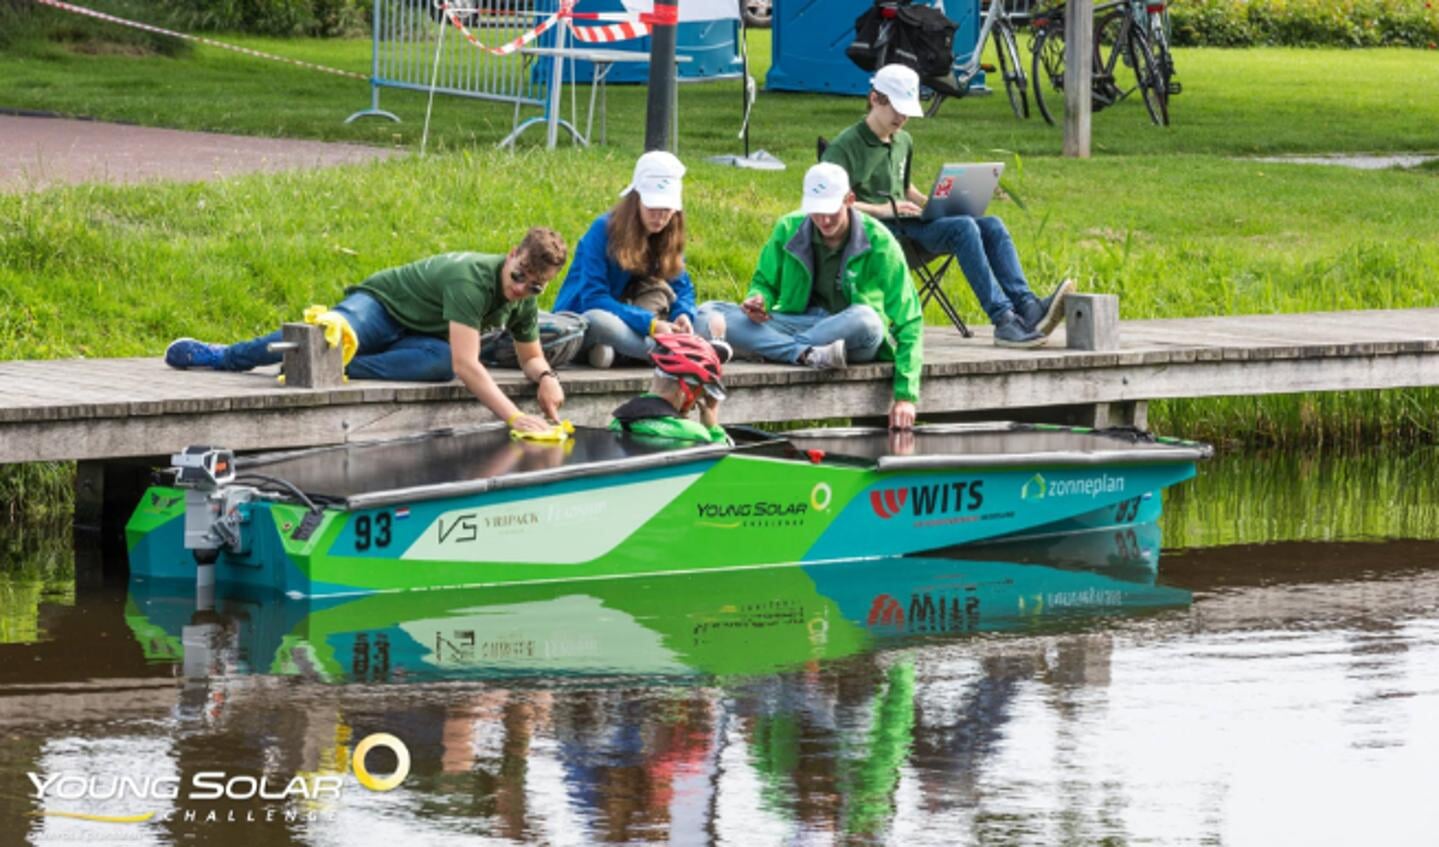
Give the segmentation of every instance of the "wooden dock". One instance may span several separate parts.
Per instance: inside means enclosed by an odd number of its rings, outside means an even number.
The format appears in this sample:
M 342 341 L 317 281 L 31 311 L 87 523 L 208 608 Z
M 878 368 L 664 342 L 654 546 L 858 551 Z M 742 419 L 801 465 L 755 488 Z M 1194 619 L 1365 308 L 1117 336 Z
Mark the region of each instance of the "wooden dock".
M 996 349 L 983 327 L 973 339 L 962 339 L 949 327 L 927 329 L 921 415 L 984 411 L 1003 419 L 1016 411 L 1074 406 L 1094 409 L 1094 423 L 1143 417 L 1144 402 L 1154 399 L 1439 386 L 1439 308 L 1137 321 L 1123 322 L 1118 352 L 1081 352 L 1067 349 L 1062 328 L 1040 351 Z M 0 362 L 0 463 L 164 456 L 189 444 L 208 443 L 243 450 L 328 444 L 487 421 L 491 417 L 459 383 L 427 384 L 357 381 L 335 390 L 306 390 L 279 386 L 273 373 L 232 374 L 168 369 L 156 358 Z M 827 374 L 794 367 L 734 363 L 726 372 L 731 397 L 722 415 L 728 422 L 883 416 L 890 398 L 890 366 L 869 364 Z M 648 387 L 648 370 L 569 368 L 562 373 L 568 397 L 565 414 L 577 423 L 604 424 L 615 405 Z M 497 380 L 515 397 L 533 397 L 534 387 L 516 372 L 496 371 Z

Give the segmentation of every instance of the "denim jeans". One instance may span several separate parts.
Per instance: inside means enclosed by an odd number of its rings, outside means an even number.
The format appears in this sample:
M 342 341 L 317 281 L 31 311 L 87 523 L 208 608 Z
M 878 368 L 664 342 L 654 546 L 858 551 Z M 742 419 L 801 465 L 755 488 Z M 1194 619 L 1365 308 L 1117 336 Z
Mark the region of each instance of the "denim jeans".
M 929 221 L 888 221 L 896 231 L 915 240 L 927 250 L 934 253 L 954 255 L 982 308 L 993 323 L 997 323 L 1009 310 L 1021 315 L 1027 302 L 1037 299 L 1030 289 L 1021 267 L 1013 241 L 1002 220 L 993 216 L 974 218 L 966 216 L 952 216 Z
M 885 337 L 885 324 L 871 307 L 861 304 L 852 305 L 834 315 L 819 306 L 813 307 L 802 313 L 770 313 L 771 319 L 761 324 L 751 320 L 738 304 L 712 300 L 701 305 L 697 313 L 698 330 L 708 338 L 710 316 L 717 314 L 723 316 L 727 325 L 726 339 L 735 349 L 736 355 L 794 364 L 808 348 L 826 345 L 841 338 L 845 340 L 846 357 L 851 363 L 872 361 Z
M 608 345 L 614 349 L 617 355 L 642 362 L 649 362 L 649 352 L 652 344 L 647 336 L 636 332 L 614 313 L 601 309 L 593 309 L 582 313 L 588 324 L 584 341 L 582 353 L 599 344 Z
M 354 292 L 332 309 L 344 315 L 357 335 L 358 351 L 345 370 L 351 378 L 408 381 L 448 381 L 453 379 L 450 346 L 445 340 L 413 332 L 397 322 L 377 299 L 364 292 Z M 222 356 L 221 370 L 244 371 L 260 366 L 279 363 L 284 355 L 268 351 L 267 346 L 282 339 L 282 332 L 278 330 L 267 335 L 228 346 Z

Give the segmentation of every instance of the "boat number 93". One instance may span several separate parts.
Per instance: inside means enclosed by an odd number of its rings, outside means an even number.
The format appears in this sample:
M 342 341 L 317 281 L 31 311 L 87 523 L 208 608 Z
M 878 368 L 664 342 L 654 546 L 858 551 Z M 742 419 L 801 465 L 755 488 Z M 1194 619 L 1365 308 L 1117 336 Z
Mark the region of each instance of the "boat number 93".
M 1135 497 L 1120 502 L 1117 508 L 1115 519 L 1115 523 L 1124 523 L 1133 521 L 1137 516 L 1139 510 L 1141 499 L 1140 497 Z
M 356 518 L 354 523 L 355 549 L 359 551 L 365 551 L 370 549 L 372 545 L 377 548 L 383 548 L 388 547 L 391 541 L 392 515 L 388 512 L 383 511 L 378 513 L 372 518 L 368 515 L 361 515 Z

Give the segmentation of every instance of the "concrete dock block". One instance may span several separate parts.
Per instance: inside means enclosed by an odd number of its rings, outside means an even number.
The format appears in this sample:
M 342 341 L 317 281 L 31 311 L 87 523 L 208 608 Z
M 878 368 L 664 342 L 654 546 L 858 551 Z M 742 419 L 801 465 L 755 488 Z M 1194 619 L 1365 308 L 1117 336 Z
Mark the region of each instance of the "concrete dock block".
M 1110 351 L 1119 349 L 1119 299 L 1117 295 L 1107 294 L 1070 294 L 1065 298 L 1067 347 L 1071 349 L 1099 351 Z
M 282 328 L 283 342 L 296 345 L 284 350 L 283 368 L 286 387 L 303 388 L 335 388 L 343 385 L 343 368 L 342 353 L 339 347 L 330 347 L 325 341 L 323 329 L 318 325 L 303 323 L 285 323 Z

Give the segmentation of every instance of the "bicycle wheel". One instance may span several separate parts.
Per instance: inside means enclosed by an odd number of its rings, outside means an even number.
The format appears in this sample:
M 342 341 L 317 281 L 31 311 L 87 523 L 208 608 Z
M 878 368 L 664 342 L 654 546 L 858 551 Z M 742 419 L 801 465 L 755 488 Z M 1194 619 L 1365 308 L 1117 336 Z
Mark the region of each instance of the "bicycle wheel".
M 1109 13 L 1096 18 L 1094 25 L 1094 58 L 1092 88 L 1092 110 L 1097 112 L 1123 99 L 1133 92 L 1134 87 L 1124 88 L 1121 82 L 1121 65 L 1130 64 L 1129 55 L 1125 48 L 1130 32 L 1130 18 L 1121 10 L 1117 9 Z
M 1168 85 L 1163 76 L 1144 32 L 1136 27 L 1130 27 L 1125 46 L 1127 60 L 1134 70 L 1137 86 L 1152 121 L 1157 125 L 1168 126 Z
M 1031 43 L 1031 76 L 1035 104 L 1044 120 L 1051 125 L 1056 125 L 1063 114 L 1064 94 L 1065 49 L 1063 28 L 1057 19 L 1036 18 L 1035 24 L 1036 30 Z
M 1019 119 L 1027 119 L 1029 115 L 1027 92 L 1027 85 L 1018 46 L 1013 29 L 1006 25 L 996 28 L 995 46 L 999 70 L 1001 74 L 1012 111 Z
M 1167 4 L 1156 13 L 1153 6 L 1148 7 L 1150 27 L 1149 38 L 1153 53 L 1164 82 L 1167 98 L 1180 92 L 1181 86 L 1173 80 L 1175 73 L 1173 57 L 1169 44 L 1169 33 Z

